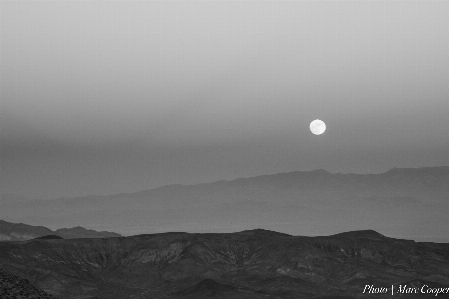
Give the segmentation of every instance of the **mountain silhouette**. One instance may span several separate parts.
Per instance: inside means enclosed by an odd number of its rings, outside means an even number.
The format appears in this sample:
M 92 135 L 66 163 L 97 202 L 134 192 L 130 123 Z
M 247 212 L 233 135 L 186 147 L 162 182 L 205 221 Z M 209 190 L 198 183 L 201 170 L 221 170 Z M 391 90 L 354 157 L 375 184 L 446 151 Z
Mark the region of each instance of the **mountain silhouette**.
M 77 238 L 94 238 L 117 237 L 121 236 L 120 234 L 102 231 L 101 233 L 94 230 L 90 230 L 80 227 L 58 229 L 54 231 L 48 228 L 41 226 L 34 226 L 21 223 L 11 223 L 6 221 L 0 220 L 0 241 L 23 241 L 33 239 L 49 239 L 62 238 L 66 239 Z
M 124 235 L 173 231 L 202 232 L 232 232 L 260 228 L 296 235 L 328 235 L 346 231 L 373 229 L 386 236 L 419 240 L 449 241 L 449 219 L 446 212 L 449 208 L 449 166 L 417 168 L 395 168 L 380 174 L 352 174 L 330 173 L 324 170 L 299 171 L 193 185 L 169 185 L 149 190 L 103 196 L 91 196 L 50 200 L 18 200 L 9 196 L 2 198 L 2 214 L 18 222 L 44 223 L 52 227 L 73 227 L 81 224 L 99 231 L 105 228 Z
M 43 240 L 56 239 L 65 239 L 60 236 L 56 235 L 45 235 L 47 236 L 43 236 L 35 238 L 34 240 L 38 240 L 45 239 Z

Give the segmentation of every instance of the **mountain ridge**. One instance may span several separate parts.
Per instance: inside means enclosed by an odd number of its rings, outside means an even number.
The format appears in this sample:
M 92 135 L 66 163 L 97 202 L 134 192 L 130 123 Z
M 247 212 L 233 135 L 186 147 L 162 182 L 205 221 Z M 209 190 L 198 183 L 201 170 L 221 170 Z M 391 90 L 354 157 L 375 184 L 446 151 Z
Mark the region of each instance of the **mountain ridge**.
M 393 169 L 381 174 L 333 174 L 323 170 L 284 173 L 193 185 L 169 185 L 153 189 L 130 193 L 115 194 L 110 196 L 96 196 L 56 200 L 15 201 L 6 199 L 2 200 L 2 212 L 15 222 L 31 222 L 53 227 L 73 227 L 80 223 L 98 231 L 111 230 L 126 235 L 171 231 L 230 232 L 241 231 L 257 227 L 295 235 L 328 235 L 350 230 L 372 229 L 393 237 L 415 236 L 449 240 L 449 221 L 445 212 L 449 209 L 449 166 L 408 169 Z
M 255 229 L 233 233 L 172 233 L 140 235 L 127 237 L 96 239 L 61 239 L 0 243 L 0 268 L 13 274 L 33 282 L 35 286 L 62 299 L 88 298 L 123 299 L 129 298 L 190 299 L 222 298 L 235 299 L 291 299 L 328 298 L 340 296 L 344 298 L 387 298 L 390 294 L 378 294 L 374 296 L 362 293 L 366 285 L 385 286 L 410 284 L 445 288 L 449 287 L 449 244 L 417 242 L 386 237 L 372 239 L 380 234 L 373 230 L 365 230 L 341 233 L 336 235 L 311 237 L 290 235 L 263 229 Z M 417 298 L 415 294 L 403 294 L 398 297 L 405 299 Z M 434 293 L 418 298 L 435 298 Z M 439 294 L 438 298 L 447 298 L 446 294 Z
M 279 173 L 249 177 L 232 179 L 233 180 L 222 180 L 205 183 L 193 184 L 171 184 L 149 189 L 134 192 L 113 194 L 109 195 L 94 195 L 70 198 L 59 198 L 59 200 L 82 200 L 94 198 L 98 199 L 102 199 L 110 197 L 116 198 L 121 196 L 134 197 L 144 196 L 150 193 L 178 189 L 186 190 L 199 187 L 204 187 L 230 185 L 249 182 L 253 180 L 262 180 L 269 178 L 279 178 L 295 176 L 296 177 L 305 177 L 309 175 L 330 177 L 337 176 L 348 178 L 355 178 L 353 177 L 365 178 L 370 177 L 375 178 L 379 178 L 386 175 L 397 175 L 436 174 L 436 176 L 449 176 L 449 166 L 440 166 L 436 167 L 404 168 L 398 168 L 394 167 L 387 171 L 382 173 L 376 174 L 335 173 L 331 173 L 323 169 L 312 170 L 308 171 L 296 171 Z M 445 189 L 449 190 L 449 186 Z
M 88 198 L 98 198 L 126 196 L 145 193 L 149 191 L 160 190 L 164 190 L 172 188 L 177 188 L 199 186 L 218 184 L 227 184 L 235 182 L 239 182 L 247 180 L 278 176 L 299 175 L 313 174 L 330 175 L 355 176 L 379 176 L 387 174 L 408 174 L 431 173 L 442 175 L 449 175 L 449 166 L 431 166 L 429 167 L 418 167 L 414 168 L 404 167 L 394 167 L 384 172 L 378 173 L 368 173 L 364 174 L 358 173 L 344 173 L 338 172 L 332 173 L 324 169 L 320 169 L 304 171 L 296 171 L 284 172 L 246 177 L 237 178 L 228 180 L 219 180 L 210 182 L 194 184 L 181 184 L 177 183 L 164 185 L 158 187 L 137 191 L 121 193 L 115 193 L 103 195 L 97 195 L 93 194 L 84 196 L 68 197 L 60 197 L 51 199 L 35 198 L 29 198 L 16 195 L 12 193 L 2 193 L 0 197 L 8 199 L 13 198 L 17 200 L 21 200 L 25 201 L 30 200 L 80 200 Z
M 71 228 L 66 228 L 54 230 L 55 231 L 43 226 L 35 226 L 22 223 L 12 223 L 0 219 L 0 241 L 22 241 L 51 236 L 57 236 L 64 239 L 79 238 L 93 238 L 116 237 L 122 236 L 116 233 L 103 231 L 99 232 L 94 230 L 89 230 L 79 226 Z

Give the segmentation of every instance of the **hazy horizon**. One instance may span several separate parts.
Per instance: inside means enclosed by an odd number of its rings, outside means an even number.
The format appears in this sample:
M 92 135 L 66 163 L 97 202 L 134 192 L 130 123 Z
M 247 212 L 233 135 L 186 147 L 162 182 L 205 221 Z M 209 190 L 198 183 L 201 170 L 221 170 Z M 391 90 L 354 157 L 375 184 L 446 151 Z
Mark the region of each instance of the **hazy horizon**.
M 0 132 L 1 192 L 32 198 L 54 198 L 134 192 L 171 184 L 193 184 L 285 172 L 324 169 L 333 173 L 382 173 L 394 167 L 418 167 L 446 165 L 449 160 L 449 1 L 91 1 L 0 1 L 0 93 Z M 324 135 L 316 136 L 309 131 L 309 122 L 321 118 L 328 127 Z

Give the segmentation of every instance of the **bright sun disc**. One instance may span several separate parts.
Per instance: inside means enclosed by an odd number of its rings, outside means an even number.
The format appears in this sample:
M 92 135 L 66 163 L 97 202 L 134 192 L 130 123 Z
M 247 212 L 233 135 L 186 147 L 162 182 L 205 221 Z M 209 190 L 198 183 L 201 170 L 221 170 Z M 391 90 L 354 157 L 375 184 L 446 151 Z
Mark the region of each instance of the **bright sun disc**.
M 310 129 L 312 133 L 316 135 L 320 135 L 325 132 L 326 128 L 326 126 L 324 122 L 318 119 L 316 119 L 310 123 Z

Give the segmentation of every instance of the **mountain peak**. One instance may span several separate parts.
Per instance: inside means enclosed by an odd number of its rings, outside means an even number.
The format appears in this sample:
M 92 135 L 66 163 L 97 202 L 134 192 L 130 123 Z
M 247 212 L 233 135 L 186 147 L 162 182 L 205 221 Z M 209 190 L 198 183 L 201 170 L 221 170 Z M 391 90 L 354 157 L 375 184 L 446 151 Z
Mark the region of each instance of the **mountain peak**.
M 425 174 L 444 175 L 448 175 L 449 173 L 449 166 L 439 166 L 435 167 L 430 167 L 410 168 L 399 168 L 395 167 L 384 173 L 386 174 Z
M 387 237 L 374 230 L 369 229 L 367 230 L 362 230 L 352 231 L 336 234 L 332 236 L 344 237 L 352 239 L 361 239 L 382 240 L 386 240 L 384 239 L 389 237 Z
M 257 229 L 246 230 L 236 233 L 238 234 L 245 235 L 249 235 L 268 236 L 292 236 L 287 234 L 269 230 L 259 228 L 255 228 Z

